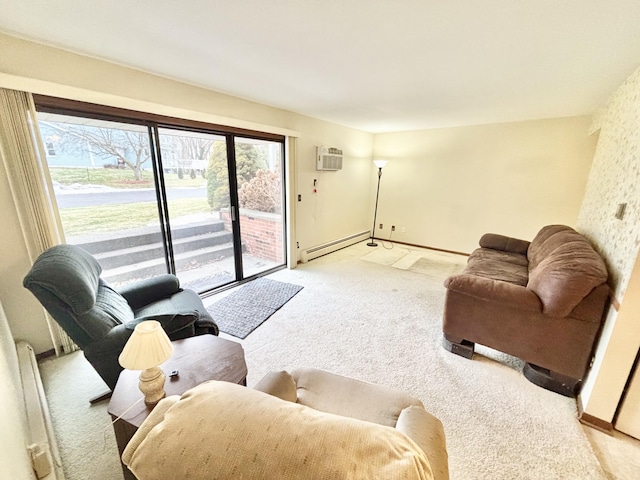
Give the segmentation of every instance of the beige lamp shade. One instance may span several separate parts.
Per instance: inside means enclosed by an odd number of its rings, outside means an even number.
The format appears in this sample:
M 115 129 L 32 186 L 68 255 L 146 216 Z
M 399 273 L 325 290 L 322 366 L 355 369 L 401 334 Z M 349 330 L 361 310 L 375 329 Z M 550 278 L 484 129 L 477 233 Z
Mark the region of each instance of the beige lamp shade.
M 130 370 L 143 370 L 158 366 L 170 358 L 173 352 L 173 346 L 169 338 L 158 321 L 152 320 L 139 323 L 135 328 L 134 331 L 124 347 L 118 359 L 121 366 Z
M 387 160 L 374 160 L 375 165 L 380 169 L 384 167 L 388 162 Z

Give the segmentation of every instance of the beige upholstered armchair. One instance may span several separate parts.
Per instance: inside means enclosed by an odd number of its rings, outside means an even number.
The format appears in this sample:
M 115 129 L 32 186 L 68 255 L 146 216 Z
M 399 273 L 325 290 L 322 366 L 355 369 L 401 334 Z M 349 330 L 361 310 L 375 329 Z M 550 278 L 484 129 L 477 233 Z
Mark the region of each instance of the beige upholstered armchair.
M 139 480 L 179 478 L 203 479 L 218 478 L 268 479 L 348 478 L 353 479 L 394 478 L 447 480 L 449 476 L 444 431 L 440 421 L 425 410 L 420 401 L 404 393 L 318 370 L 305 368 L 287 372 L 270 373 L 252 389 L 229 383 L 213 381 L 202 384 L 180 396 L 167 397 L 159 403 L 131 440 L 123 454 L 123 461 Z
M 290 372 L 273 372 L 265 376 L 254 388 L 286 400 L 310 407 L 315 410 L 395 428 L 413 440 L 427 456 L 435 479 L 449 479 L 448 462 L 444 429 L 439 419 L 426 411 L 421 401 L 405 393 L 386 387 L 372 384 L 312 368 L 299 368 Z

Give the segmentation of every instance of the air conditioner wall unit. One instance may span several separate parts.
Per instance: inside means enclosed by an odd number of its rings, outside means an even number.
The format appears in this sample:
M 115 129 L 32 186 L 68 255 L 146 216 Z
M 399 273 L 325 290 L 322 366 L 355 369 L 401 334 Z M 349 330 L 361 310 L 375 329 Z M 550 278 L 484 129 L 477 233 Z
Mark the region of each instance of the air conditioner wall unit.
M 331 147 L 319 146 L 318 145 L 316 158 L 317 162 L 316 169 L 324 171 L 336 171 L 342 169 L 342 165 L 343 153 L 341 149 Z

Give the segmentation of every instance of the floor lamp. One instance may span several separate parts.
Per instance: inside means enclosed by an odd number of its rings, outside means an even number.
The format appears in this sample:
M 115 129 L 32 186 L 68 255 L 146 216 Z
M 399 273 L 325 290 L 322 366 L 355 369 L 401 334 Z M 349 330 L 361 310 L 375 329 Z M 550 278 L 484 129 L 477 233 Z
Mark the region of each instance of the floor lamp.
M 378 169 L 378 178 L 376 198 L 374 214 L 373 228 L 372 230 L 371 241 L 367 243 L 367 246 L 376 247 L 378 244 L 374 242 L 374 239 L 376 223 L 377 210 L 379 194 L 380 185 L 380 181 L 382 173 L 382 168 L 387 164 L 387 160 L 375 160 L 374 162 Z

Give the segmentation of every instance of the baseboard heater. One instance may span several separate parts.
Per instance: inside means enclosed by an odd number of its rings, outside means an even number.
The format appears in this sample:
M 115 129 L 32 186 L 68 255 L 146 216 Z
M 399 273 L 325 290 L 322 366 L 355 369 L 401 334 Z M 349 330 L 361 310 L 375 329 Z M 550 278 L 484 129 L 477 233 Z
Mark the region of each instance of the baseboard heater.
M 60 480 L 64 479 L 62 463 L 55 436 L 46 398 L 35 355 L 32 347 L 24 341 L 19 341 L 16 346 L 24 398 L 24 407 L 26 412 L 30 443 L 27 447 L 32 459 L 33 468 L 37 478 L 41 480 Z M 8 415 L 15 414 L 12 412 L 4 412 Z
M 300 261 L 303 263 L 307 263 L 308 261 L 357 243 L 370 237 L 370 231 L 365 231 L 329 242 L 301 251 Z

